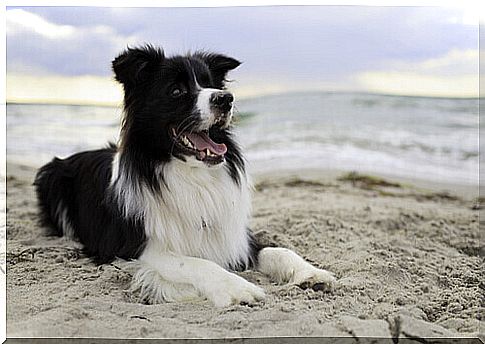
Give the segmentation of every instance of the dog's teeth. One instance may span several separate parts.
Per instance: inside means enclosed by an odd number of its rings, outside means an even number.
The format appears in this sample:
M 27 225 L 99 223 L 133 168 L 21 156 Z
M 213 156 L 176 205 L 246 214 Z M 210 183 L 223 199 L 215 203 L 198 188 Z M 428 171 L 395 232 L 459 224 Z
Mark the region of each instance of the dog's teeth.
M 185 136 L 182 136 L 182 141 L 187 147 L 192 148 L 193 148 L 193 146 L 189 139 Z

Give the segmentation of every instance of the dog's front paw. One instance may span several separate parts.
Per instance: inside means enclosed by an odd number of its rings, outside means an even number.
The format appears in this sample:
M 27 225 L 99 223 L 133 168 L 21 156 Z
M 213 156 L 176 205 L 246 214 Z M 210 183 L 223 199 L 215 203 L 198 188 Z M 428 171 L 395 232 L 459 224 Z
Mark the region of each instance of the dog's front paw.
M 313 266 L 309 266 L 304 269 L 296 272 L 293 279 L 293 283 L 299 286 L 303 289 L 311 288 L 315 291 L 322 291 L 326 292 L 331 291 L 335 288 L 336 280 L 332 273 L 326 270 L 320 269 Z
M 248 304 L 253 304 L 265 298 L 264 290 L 240 277 L 232 273 L 227 272 L 220 278 L 216 278 L 206 285 L 203 291 L 206 297 L 217 307 L 226 307 L 235 304 L 239 304 L 243 303 Z

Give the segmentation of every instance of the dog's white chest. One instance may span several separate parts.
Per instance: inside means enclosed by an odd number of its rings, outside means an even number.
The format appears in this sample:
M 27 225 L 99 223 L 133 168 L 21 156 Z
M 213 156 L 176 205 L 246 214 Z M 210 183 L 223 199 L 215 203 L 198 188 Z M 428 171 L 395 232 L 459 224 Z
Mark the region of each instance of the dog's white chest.
M 239 186 L 234 182 L 224 168 L 211 169 L 195 168 L 175 161 L 164 167 L 163 175 L 165 182 L 162 186 L 161 196 L 150 192 L 146 195 L 144 221 L 146 234 L 151 243 L 157 245 L 161 251 L 209 259 L 225 267 L 246 261 L 248 254 L 248 248 L 247 227 L 251 209 L 250 194 L 248 183 L 243 175 Z

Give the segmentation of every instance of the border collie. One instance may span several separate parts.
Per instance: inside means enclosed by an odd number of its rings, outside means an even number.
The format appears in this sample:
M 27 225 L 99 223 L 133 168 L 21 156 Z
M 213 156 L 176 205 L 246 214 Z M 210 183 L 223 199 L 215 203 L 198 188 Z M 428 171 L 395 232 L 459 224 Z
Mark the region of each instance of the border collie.
M 82 243 L 85 251 L 98 264 L 107 263 L 117 258 L 134 261 L 137 268 L 133 276 L 132 287 L 151 303 L 207 299 L 217 306 L 257 302 L 265 298 L 263 290 L 232 272 L 252 268 L 268 275 L 276 282 L 331 288 L 335 280 L 330 272 L 314 267 L 290 249 L 261 246 L 248 227 L 251 209 L 251 185 L 245 170 L 245 161 L 231 131 L 234 97 L 225 87 L 227 73 L 241 64 L 235 59 L 224 55 L 202 52 L 180 56 L 166 57 L 160 48 L 147 45 L 125 50 L 111 63 L 116 80 L 122 84 L 124 91 L 124 115 L 118 145 L 110 144 L 107 148 L 79 153 L 64 159 L 55 158 L 38 171 L 35 181 L 42 225 L 51 228 L 51 234 L 70 237 Z

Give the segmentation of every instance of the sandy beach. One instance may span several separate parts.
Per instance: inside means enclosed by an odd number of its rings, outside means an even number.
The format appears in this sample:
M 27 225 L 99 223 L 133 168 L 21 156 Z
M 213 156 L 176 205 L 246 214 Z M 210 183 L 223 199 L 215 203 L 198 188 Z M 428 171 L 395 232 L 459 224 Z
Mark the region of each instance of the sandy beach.
M 138 303 L 137 295 L 128 291 L 131 274 L 121 260 L 108 265 L 96 266 L 81 254 L 79 244 L 60 238 L 45 237 L 37 224 L 36 205 L 32 184 L 34 172 L 32 168 L 9 164 L 7 170 L 7 336 L 13 337 L 191 338 L 294 336 L 329 336 L 350 337 L 357 341 L 360 336 L 410 338 L 477 336 L 484 308 L 483 297 L 485 282 L 482 257 L 483 247 L 479 243 L 479 208 L 473 188 L 443 192 L 442 186 L 418 187 L 411 182 L 376 178 L 345 172 L 308 171 L 255 176 L 252 228 L 263 241 L 294 250 L 316 265 L 334 272 L 339 281 L 336 290 L 329 293 L 302 289 L 298 286 L 276 285 L 259 273 L 251 271 L 240 273 L 243 277 L 263 287 L 267 295 L 266 301 L 250 307 L 241 305 L 218 309 L 207 303 L 173 303 L 150 305 Z

